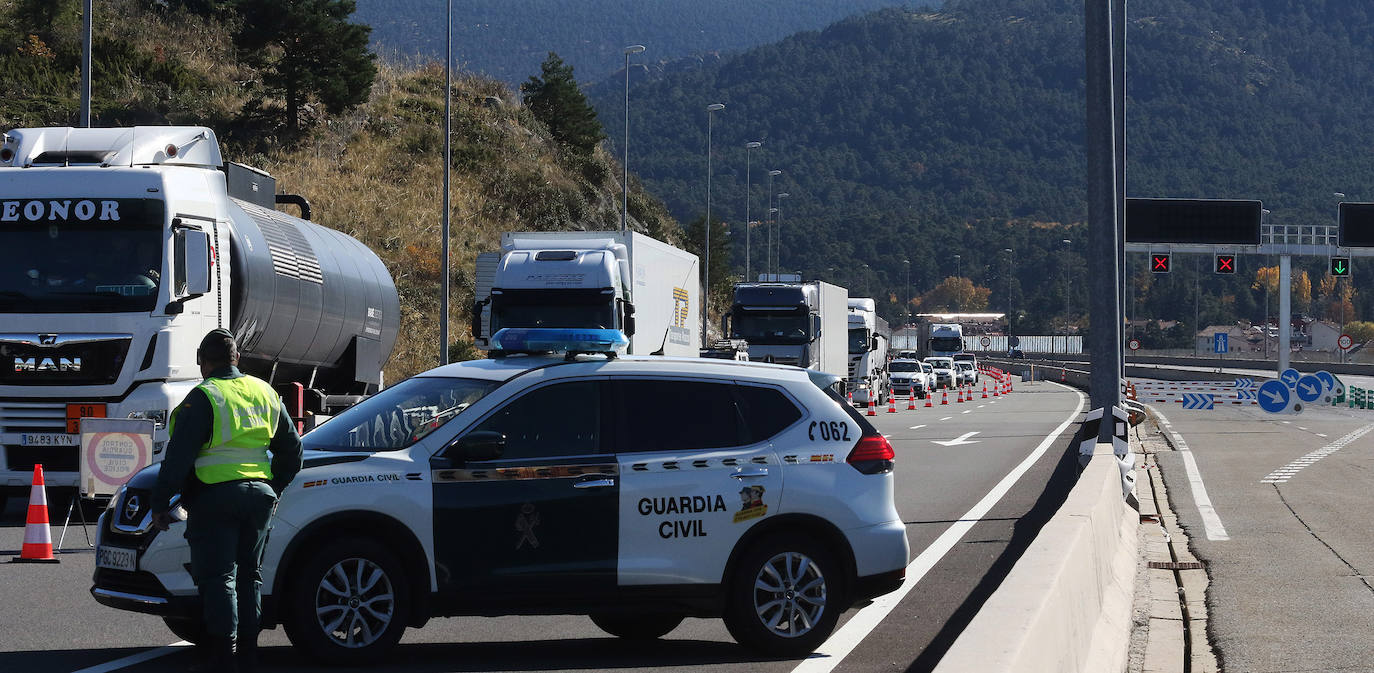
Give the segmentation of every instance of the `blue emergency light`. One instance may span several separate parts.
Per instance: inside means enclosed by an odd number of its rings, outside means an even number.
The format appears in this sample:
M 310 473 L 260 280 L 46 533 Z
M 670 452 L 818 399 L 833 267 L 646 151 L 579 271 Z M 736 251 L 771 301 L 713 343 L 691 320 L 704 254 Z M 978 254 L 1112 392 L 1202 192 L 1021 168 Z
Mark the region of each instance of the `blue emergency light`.
M 612 329 L 568 328 L 502 328 L 491 337 L 492 350 L 521 353 L 544 352 L 592 353 L 613 353 L 629 345 L 629 340 L 623 332 Z

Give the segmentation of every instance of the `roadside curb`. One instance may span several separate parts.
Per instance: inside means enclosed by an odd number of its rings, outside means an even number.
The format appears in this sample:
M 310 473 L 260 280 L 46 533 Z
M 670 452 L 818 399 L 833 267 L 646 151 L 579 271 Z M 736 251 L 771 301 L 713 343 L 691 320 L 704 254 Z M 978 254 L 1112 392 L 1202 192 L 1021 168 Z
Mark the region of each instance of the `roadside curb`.
M 1208 617 L 1206 599 L 1209 580 L 1205 566 L 1191 553 L 1186 533 L 1179 527 L 1155 454 L 1175 450 L 1166 433 L 1161 433 L 1153 416 L 1147 425 L 1151 431 L 1132 440 L 1133 449 L 1141 455 L 1137 479 L 1140 508 L 1140 525 L 1137 530 L 1139 552 L 1128 673 L 1215 673 L 1221 669 L 1208 638 Z

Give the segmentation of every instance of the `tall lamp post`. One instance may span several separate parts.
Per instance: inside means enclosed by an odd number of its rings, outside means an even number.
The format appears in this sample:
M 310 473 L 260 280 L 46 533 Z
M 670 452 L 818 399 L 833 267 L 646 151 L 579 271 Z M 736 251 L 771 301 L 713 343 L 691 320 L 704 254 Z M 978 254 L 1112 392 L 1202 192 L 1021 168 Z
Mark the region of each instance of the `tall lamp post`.
M 1065 324 L 1064 328 L 1065 338 L 1065 354 L 1069 354 L 1070 310 L 1071 286 L 1071 275 L 1069 271 L 1070 266 L 1067 262 L 1067 255 L 1072 242 L 1070 239 L 1062 239 L 1065 249 L 1066 264 L 1064 264 L 1065 274 Z
M 645 52 L 645 45 L 630 45 L 623 48 L 625 67 L 624 110 L 623 162 L 624 178 L 622 187 L 623 195 L 621 222 L 621 232 L 623 236 L 627 231 L 628 191 L 628 150 L 629 128 L 629 80 L 630 76 L 629 61 L 630 55 Z
M 773 217 L 778 211 L 773 205 L 774 192 L 773 189 L 773 178 L 778 175 L 782 174 L 782 170 L 774 169 L 768 171 L 769 180 L 768 184 L 769 194 L 769 217 L 766 218 L 765 227 L 767 231 L 766 256 L 765 263 L 766 273 L 772 274 L 774 270 L 772 265 L 773 233 L 772 223 Z
M 1345 298 L 1342 292 L 1340 291 L 1341 281 L 1340 277 L 1334 277 L 1334 287 L 1337 299 L 1340 304 L 1340 329 L 1337 336 L 1345 334 L 1345 312 L 1344 310 Z M 1346 352 L 1339 347 L 1339 341 L 1336 349 L 1339 362 L 1344 363 L 1346 359 Z M 1345 193 L 1341 192 L 1333 192 L 1333 196 L 1338 199 L 1343 201 L 1347 198 Z M 1339 202 L 1338 204 L 1338 223 L 1339 221 Z
M 712 169 L 711 146 L 712 124 L 714 113 L 725 108 L 724 104 L 717 103 L 706 106 L 708 121 L 707 169 L 707 188 L 706 211 L 703 251 L 704 255 L 701 327 L 703 348 L 709 344 L 708 331 L 708 312 L 710 285 L 710 244 L 711 222 L 711 185 Z
M 1010 349 L 1010 338 L 1012 330 L 1011 323 L 1013 315 L 1012 306 L 1012 294 L 1011 273 L 1014 251 L 1010 248 L 1004 248 L 1003 252 L 1007 254 L 1007 264 L 1004 269 L 1004 273 L 1006 277 L 1006 285 L 1007 289 L 1006 302 L 1007 328 L 1009 340 L 1008 344 Z
M 961 270 L 961 255 L 957 253 L 954 257 L 956 264 L 956 279 L 961 278 L 962 277 Z M 955 307 L 956 313 L 963 308 L 957 294 L 955 295 Z
M 444 113 L 444 141 L 443 145 L 444 165 L 441 205 L 441 273 L 440 346 L 439 361 L 441 365 L 448 364 L 449 358 L 450 248 L 450 201 L 451 161 L 451 99 L 452 41 L 452 0 L 448 0 L 446 16 L 445 104 Z
M 904 305 L 904 326 L 910 323 L 911 296 L 910 275 L 910 259 L 903 259 L 905 271 L 905 281 L 902 294 L 905 298 Z
M 746 272 L 744 277 L 747 282 L 751 277 L 751 247 L 750 243 L 751 235 L 750 233 L 751 223 L 749 215 L 752 195 L 751 188 L 751 156 L 752 150 L 761 147 L 761 142 L 757 141 L 753 141 L 745 143 L 746 151 L 746 215 L 745 219 L 746 241 Z
M 780 273 L 781 269 L 780 255 L 781 247 L 781 228 L 783 219 L 782 204 L 782 200 L 790 197 L 790 193 L 785 192 L 777 194 L 777 218 L 774 225 L 776 229 L 775 242 L 775 251 L 774 256 L 776 272 Z

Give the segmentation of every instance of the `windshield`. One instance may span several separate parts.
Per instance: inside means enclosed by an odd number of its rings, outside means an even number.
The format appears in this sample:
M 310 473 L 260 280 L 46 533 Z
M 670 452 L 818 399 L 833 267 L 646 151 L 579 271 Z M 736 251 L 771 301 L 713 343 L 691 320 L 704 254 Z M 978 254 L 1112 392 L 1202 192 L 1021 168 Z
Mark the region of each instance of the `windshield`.
M 388 451 L 408 447 L 444 425 L 500 385 L 500 381 L 438 377 L 416 377 L 401 382 L 353 406 L 302 438 L 304 448 L 329 451 Z
M 932 337 L 930 340 L 930 350 L 944 352 L 953 352 L 963 350 L 963 340 L 959 337 Z
M 592 291 L 582 290 L 508 290 L 492 296 L 492 311 L 491 330 L 493 334 L 501 328 L 579 328 L 612 329 L 617 328 L 613 308 L 613 295 L 597 290 Z
M 932 358 L 925 361 L 934 367 L 932 368 L 943 369 L 952 369 L 952 360 L 948 358 Z
M 155 308 L 163 263 L 163 202 L 151 199 L 29 199 L 0 201 L 0 312 L 45 313 L 76 311 L 117 312 L 151 311 Z
M 890 372 L 915 372 L 922 371 L 920 365 L 914 362 L 907 362 L 895 361 L 890 364 Z
M 849 329 L 849 354 L 861 354 L 870 351 L 871 341 L 868 330 L 863 328 Z
M 808 342 L 808 315 L 804 309 L 781 311 L 753 311 L 738 309 L 734 312 L 732 323 L 732 338 L 742 338 L 750 343 L 759 345 L 800 344 Z

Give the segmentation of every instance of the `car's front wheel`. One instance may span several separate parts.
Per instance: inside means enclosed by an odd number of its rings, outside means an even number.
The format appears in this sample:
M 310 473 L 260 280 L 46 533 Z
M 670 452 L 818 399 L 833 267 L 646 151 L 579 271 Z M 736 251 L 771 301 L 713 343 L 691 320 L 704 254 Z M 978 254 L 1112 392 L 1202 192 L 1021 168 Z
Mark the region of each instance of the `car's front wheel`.
M 841 570 L 832 553 L 815 542 L 793 536 L 774 536 L 762 540 L 745 553 L 731 578 L 724 620 L 731 634 L 740 644 L 770 655 L 785 656 L 803 656 L 813 651 L 831 634 L 837 622 L 842 603 Z
M 683 614 L 665 613 L 592 613 L 590 618 L 599 628 L 614 636 L 632 640 L 652 640 L 660 638 L 675 629 L 684 619 Z
M 409 605 L 409 587 L 399 559 L 387 548 L 371 538 L 352 537 L 340 539 L 321 547 L 298 565 L 287 585 L 288 614 L 283 624 L 293 644 L 330 663 L 355 664 L 376 661 L 397 643 L 406 627 Z

